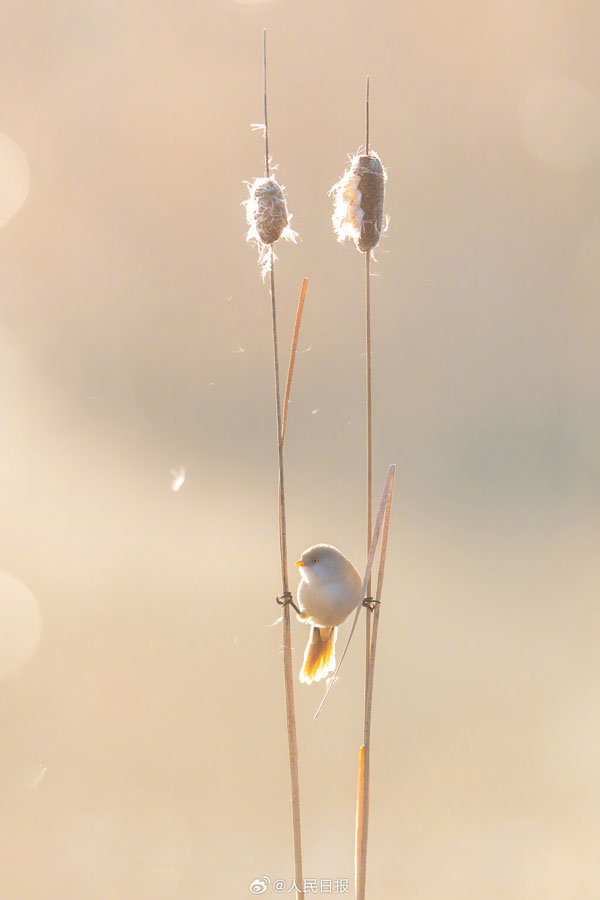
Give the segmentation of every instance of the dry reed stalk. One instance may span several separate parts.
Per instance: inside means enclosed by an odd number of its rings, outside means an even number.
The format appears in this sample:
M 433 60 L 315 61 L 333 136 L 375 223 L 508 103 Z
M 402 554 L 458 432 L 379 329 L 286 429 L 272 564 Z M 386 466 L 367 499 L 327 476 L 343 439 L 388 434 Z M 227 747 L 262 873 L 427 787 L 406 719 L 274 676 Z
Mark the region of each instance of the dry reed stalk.
M 367 480 L 367 552 L 370 545 L 372 530 L 372 359 L 371 336 L 371 310 L 370 273 L 371 249 L 365 253 L 365 319 L 366 369 L 365 373 L 366 391 L 366 458 Z M 369 667 L 370 648 L 371 638 L 371 622 L 370 611 L 367 607 L 367 614 L 365 618 L 365 677 Z M 366 589 L 366 596 L 371 597 L 371 578 Z
M 278 446 L 279 472 L 280 532 L 283 593 L 288 591 L 287 551 L 283 456 L 287 417 L 291 393 L 299 333 L 308 283 L 307 277 L 303 279 L 296 316 L 289 361 L 283 410 L 282 415 L 280 402 L 278 353 L 274 285 L 274 268 L 272 263 L 271 268 L 272 304 L 277 418 L 279 439 Z M 291 788 L 291 796 L 293 827 L 295 874 L 296 885 L 300 887 L 298 896 L 302 895 L 303 877 L 298 765 L 298 756 L 294 700 L 290 616 L 289 604 L 283 607 L 283 636 L 286 707 Z
M 306 278 L 303 284 L 297 316 L 287 381 L 285 404 L 282 413 L 274 264 L 275 256 L 273 245 L 278 238 L 285 235 L 289 218 L 282 189 L 270 176 L 269 142 L 267 111 L 267 58 L 265 29 L 263 34 L 264 100 L 265 178 L 256 180 L 250 189 L 250 197 L 246 204 L 248 221 L 250 226 L 249 237 L 258 243 L 263 276 L 269 271 L 272 324 L 277 435 L 279 528 L 282 595 L 282 637 L 284 668 L 284 682 L 290 777 L 295 879 L 297 900 L 303 896 L 303 879 L 297 737 L 295 712 L 290 610 L 287 600 L 289 595 L 284 469 L 284 439 L 298 335 L 306 290 Z
M 370 545 L 372 530 L 372 365 L 371 342 L 371 309 L 370 276 L 371 248 L 369 247 L 365 254 L 365 318 L 366 370 L 365 374 L 366 386 L 366 456 L 367 478 L 367 553 Z M 365 123 L 365 155 L 369 157 L 369 79 L 367 75 L 366 84 Z M 370 647 L 370 617 L 367 613 L 365 620 L 366 629 L 365 652 L 365 672 L 368 672 Z M 371 579 L 367 586 L 367 596 L 371 596 Z
M 281 434 L 282 444 L 284 444 L 285 440 L 287 420 L 291 391 L 299 334 L 308 283 L 308 279 L 305 276 L 302 283 L 297 310 L 291 347 L 283 409 L 283 421 Z
M 356 878 L 356 900 L 364 900 L 366 885 L 366 870 L 370 796 L 369 792 L 370 782 L 370 744 L 374 671 L 381 598 L 385 568 L 394 483 L 394 477 L 392 477 L 386 505 L 381 546 L 373 618 L 373 623 L 369 657 L 369 664 L 366 681 L 363 744 L 359 753 L 359 771 L 357 801 L 356 832 L 355 864 Z
M 361 843 L 359 839 L 359 828 L 362 829 L 363 817 L 364 783 L 364 766 L 365 748 L 363 743 L 359 750 L 358 772 L 357 779 L 357 798 L 356 819 L 355 842 L 356 851 L 355 854 L 355 885 L 358 885 L 359 875 L 359 871 L 362 871 L 362 866 L 361 857 L 358 852 L 361 848 Z
M 371 335 L 371 291 L 370 286 L 371 254 L 386 226 L 383 209 L 386 172 L 377 154 L 370 149 L 369 118 L 369 79 L 367 75 L 365 106 L 365 137 L 364 154 L 358 153 L 351 160 L 350 166 L 332 190 L 335 195 L 333 222 L 335 231 L 340 241 L 351 238 L 359 251 L 365 253 L 365 264 L 366 424 L 367 548 L 371 547 L 372 531 L 372 358 Z M 357 812 L 355 858 L 357 885 L 363 884 L 361 900 L 364 896 L 364 872 L 366 868 L 366 818 L 369 810 L 364 808 L 364 800 L 368 798 L 369 776 L 368 748 L 360 755 L 359 782 L 362 791 L 357 800 Z M 369 691 L 369 678 L 372 671 L 371 658 L 372 641 L 371 622 L 372 610 L 368 606 L 365 621 L 365 710 Z M 366 596 L 371 596 L 371 579 L 366 586 Z
M 298 751 L 295 710 L 290 612 L 289 604 L 284 603 L 282 615 L 282 637 L 284 660 L 284 680 L 291 792 L 295 876 L 298 900 L 302 894 L 303 876 L 301 838 L 300 803 L 298 761 Z M 274 272 L 274 262 L 272 258 L 270 274 L 270 286 L 272 318 L 277 430 L 278 462 L 280 555 L 281 559 L 282 593 L 284 597 L 289 591 L 287 559 L 287 542 L 284 473 L 283 442 L 283 430 L 280 383 Z

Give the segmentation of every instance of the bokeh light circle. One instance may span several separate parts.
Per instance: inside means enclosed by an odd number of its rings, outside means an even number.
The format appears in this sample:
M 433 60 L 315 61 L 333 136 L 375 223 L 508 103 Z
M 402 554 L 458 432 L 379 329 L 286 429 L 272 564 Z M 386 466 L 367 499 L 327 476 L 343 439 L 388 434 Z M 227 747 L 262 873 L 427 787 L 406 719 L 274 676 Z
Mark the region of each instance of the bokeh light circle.
M 25 155 L 17 143 L 4 133 L 0 132 L 0 227 L 4 226 L 22 207 L 28 196 L 30 180 L 28 163 Z
M 8 573 L 0 571 L 0 681 L 8 679 L 18 674 L 35 654 L 41 641 L 42 625 L 42 616 L 35 597 L 23 583 Z

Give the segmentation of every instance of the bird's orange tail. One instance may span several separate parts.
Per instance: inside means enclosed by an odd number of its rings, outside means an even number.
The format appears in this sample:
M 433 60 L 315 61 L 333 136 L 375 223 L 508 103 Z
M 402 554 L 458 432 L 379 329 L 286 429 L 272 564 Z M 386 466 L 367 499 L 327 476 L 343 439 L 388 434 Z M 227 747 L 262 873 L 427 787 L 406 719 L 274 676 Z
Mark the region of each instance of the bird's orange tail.
M 304 683 L 310 683 L 314 681 L 318 681 L 327 676 L 327 674 L 335 669 L 335 645 L 338 627 L 322 628 L 312 625 L 310 637 L 305 650 L 303 664 L 300 674 L 300 681 Z

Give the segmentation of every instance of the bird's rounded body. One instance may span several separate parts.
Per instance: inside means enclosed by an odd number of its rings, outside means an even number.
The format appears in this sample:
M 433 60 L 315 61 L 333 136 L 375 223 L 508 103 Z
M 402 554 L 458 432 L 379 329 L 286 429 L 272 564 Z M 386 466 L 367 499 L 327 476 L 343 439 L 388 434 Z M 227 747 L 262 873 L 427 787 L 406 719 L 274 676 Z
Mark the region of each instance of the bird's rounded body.
M 360 598 L 361 586 L 360 576 L 356 573 L 357 579 L 334 580 L 329 582 L 308 582 L 302 579 L 298 588 L 297 598 L 299 607 L 306 616 L 306 621 L 318 626 L 337 626 L 343 623 L 348 616 L 356 607 Z
M 335 668 L 335 643 L 338 628 L 357 607 L 361 599 L 362 585 L 361 577 L 350 561 L 335 546 L 324 544 L 317 544 L 305 551 L 297 564 L 300 568 L 301 579 L 297 593 L 298 605 L 302 612 L 299 618 L 312 625 L 311 634 L 306 648 L 300 680 L 307 683 L 319 680 Z

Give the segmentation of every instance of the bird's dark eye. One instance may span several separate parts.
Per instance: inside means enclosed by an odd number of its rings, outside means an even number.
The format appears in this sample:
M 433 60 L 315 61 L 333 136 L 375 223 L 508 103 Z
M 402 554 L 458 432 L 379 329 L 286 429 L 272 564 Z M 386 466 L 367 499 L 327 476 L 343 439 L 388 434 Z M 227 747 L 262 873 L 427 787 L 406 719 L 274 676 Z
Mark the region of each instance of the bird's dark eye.
M 312 559 L 312 563 L 315 564 L 317 564 L 319 560 L 316 557 Z

